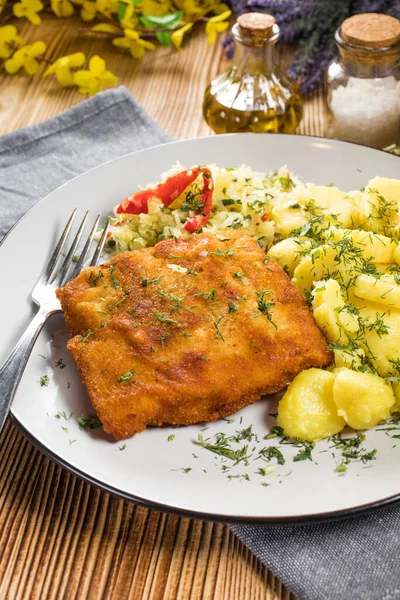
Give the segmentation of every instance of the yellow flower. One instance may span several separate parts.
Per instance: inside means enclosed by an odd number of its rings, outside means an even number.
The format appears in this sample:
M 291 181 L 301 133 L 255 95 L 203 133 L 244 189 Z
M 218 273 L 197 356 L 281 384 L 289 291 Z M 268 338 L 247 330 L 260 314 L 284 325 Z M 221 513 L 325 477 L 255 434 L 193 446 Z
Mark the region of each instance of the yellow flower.
M 167 0 L 143 0 L 141 3 L 141 11 L 144 16 L 158 16 L 165 15 L 172 12 L 177 9 L 174 9 L 172 3 Z
M 71 16 L 74 12 L 73 6 L 69 0 L 51 0 L 51 7 L 53 11 L 57 17 L 67 17 Z
M 95 2 L 84 1 L 82 7 L 80 17 L 81 15 L 82 20 L 87 21 L 91 21 L 95 18 L 97 11 L 97 7 Z
M 39 62 L 35 59 L 39 56 L 43 55 L 47 47 L 43 41 L 38 41 L 31 45 L 28 45 L 16 51 L 11 58 L 5 61 L 4 65 L 5 69 L 8 73 L 13 74 L 19 71 L 23 67 L 28 75 L 33 75 L 39 70 Z
M 184 34 L 188 31 L 193 27 L 193 23 L 188 23 L 182 27 L 181 28 L 174 31 L 171 36 L 171 40 L 173 45 L 179 50 L 181 50 L 181 47 L 183 39 Z
M 218 33 L 225 31 L 229 26 L 229 22 L 225 21 L 231 15 L 231 11 L 228 10 L 220 14 L 209 19 L 206 25 L 205 30 L 208 36 L 208 44 L 211 45 L 215 42 Z
M 5 5 L 7 0 L 0 0 L 0 15 Z
M 124 29 L 124 37 L 114 39 L 113 44 L 118 47 L 127 48 L 129 49 L 133 57 L 137 58 L 141 58 L 145 54 L 146 50 L 153 50 L 157 47 L 152 43 L 147 41 L 140 38 L 139 34 L 135 31 L 128 29 Z
M 73 75 L 71 72 L 71 68 L 83 66 L 85 59 L 85 55 L 81 52 L 65 56 L 58 59 L 44 72 L 43 77 L 54 74 L 60 84 L 66 87 L 75 85 Z
M 120 21 L 120 24 L 123 29 L 132 29 L 138 25 L 139 24 L 139 20 L 138 16 L 135 15 L 135 10 L 134 6 L 130 3 L 128 3 L 123 17 Z
M 218 15 L 225 12 L 229 10 L 231 12 L 228 5 L 224 3 L 216 3 L 218 4 L 213 4 L 212 9 L 213 12 Z
M 116 34 L 120 32 L 120 28 L 118 26 L 107 23 L 99 23 L 91 28 L 92 31 L 97 32 L 103 32 L 112 33 Z
M 13 9 L 14 15 L 19 18 L 25 17 L 33 24 L 38 26 L 41 22 L 41 18 L 37 13 L 42 10 L 44 6 L 40 0 L 19 0 L 21 1 L 13 5 Z
M 207 15 L 211 12 L 215 14 L 219 14 L 229 9 L 229 8 L 225 3 L 219 2 L 215 0 L 175 0 L 174 3 L 178 9 L 183 10 L 187 20 L 193 20 L 200 17 Z
M 102 90 L 105 87 L 113 87 L 117 82 L 117 77 L 109 71 L 106 70 L 106 64 L 104 60 L 98 56 L 93 56 L 89 62 L 89 70 L 80 70 L 73 74 L 73 82 L 79 87 L 79 92 L 91 96 Z
M 113 14 L 117 13 L 117 0 L 96 0 L 96 4 L 97 12 L 108 18 L 111 18 Z
M 18 34 L 16 27 L 12 25 L 7 25 L 0 28 L 0 58 L 4 59 L 8 58 L 12 55 L 14 48 L 14 44 L 24 45 L 25 41 Z

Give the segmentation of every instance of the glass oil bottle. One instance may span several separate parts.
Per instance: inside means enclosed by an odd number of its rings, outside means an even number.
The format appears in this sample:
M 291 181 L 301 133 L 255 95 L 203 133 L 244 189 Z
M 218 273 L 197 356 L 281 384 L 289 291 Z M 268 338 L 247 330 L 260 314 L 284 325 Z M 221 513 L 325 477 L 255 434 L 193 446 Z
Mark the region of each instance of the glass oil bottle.
M 275 63 L 275 44 L 279 37 L 279 28 L 273 16 L 263 13 L 249 13 L 239 16 L 231 32 L 235 43 L 235 52 L 232 66 L 210 83 L 205 92 L 203 106 L 203 114 L 206 121 L 215 133 L 255 132 L 260 133 L 293 133 L 301 121 L 302 113 L 302 99 L 297 85 L 284 74 Z

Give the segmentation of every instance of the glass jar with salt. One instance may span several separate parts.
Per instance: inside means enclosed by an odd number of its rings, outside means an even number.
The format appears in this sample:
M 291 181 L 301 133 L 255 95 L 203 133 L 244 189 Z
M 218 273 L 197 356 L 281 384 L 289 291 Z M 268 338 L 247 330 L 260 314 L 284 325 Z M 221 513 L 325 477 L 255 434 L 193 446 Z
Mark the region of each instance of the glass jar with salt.
M 400 148 L 400 20 L 383 14 L 369 13 L 356 15 L 345 20 L 335 34 L 335 38 L 339 51 L 339 58 L 330 64 L 327 73 L 327 91 L 328 125 L 326 133 L 328 136 L 387 150 L 395 150 Z

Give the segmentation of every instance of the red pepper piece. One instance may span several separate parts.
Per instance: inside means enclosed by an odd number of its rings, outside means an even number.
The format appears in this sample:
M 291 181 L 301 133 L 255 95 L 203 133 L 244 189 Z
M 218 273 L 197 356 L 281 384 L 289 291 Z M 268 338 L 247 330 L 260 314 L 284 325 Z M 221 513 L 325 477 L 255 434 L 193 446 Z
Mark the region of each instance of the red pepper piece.
M 141 190 L 131 196 L 126 198 L 116 209 L 117 214 L 135 214 L 148 213 L 148 202 L 150 198 L 155 197 L 161 200 L 163 204 L 167 207 L 178 197 L 179 197 L 188 186 L 195 181 L 201 173 L 203 177 L 203 189 L 199 200 L 201 201 L 202 207 L 195 217 L 189 218 L 184 225 L 185 230 L 192 233 L 206 224 L 211 215 L 212 205 L 213 179 L 209 169 L 196 167 L 198 168 L 183 171 L 167 179 L 165 182 L 158 184 L 156 188 Z

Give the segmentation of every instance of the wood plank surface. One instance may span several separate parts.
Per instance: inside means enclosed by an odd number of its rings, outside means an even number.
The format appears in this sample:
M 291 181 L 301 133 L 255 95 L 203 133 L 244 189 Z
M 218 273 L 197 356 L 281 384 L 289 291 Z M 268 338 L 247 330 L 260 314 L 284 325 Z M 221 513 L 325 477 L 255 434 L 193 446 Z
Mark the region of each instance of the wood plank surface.
M 159 513 L 119 500 L 81 481 L 52 462 L 30 444 L 11 422 L 7 424 L 0 438 L 0 599 L 61 599 L 201 600 L 293 600 L 293 596 L 224 525 L 193 520 Z M 77 33 L 79 21 L 61 21 L 49 18 L 39 29 L 24 24 L 21 33 L 28 43 L 41 38 L 48 43 L 47 57 L 51 58 L 81 50 L 89 56 L 98 53 L 107 60 L 107 67 L 119 76 L 119 83 L 125 85 L 156 121 L 174 138 L 181 139 L 211 134 L 201 114 L 203 92 L 209 80 L 227 67 L 220 45 L 207 46 L 204 35 L 198 34 L 188 39 L 183 54 L 169 48 L 161 48 L 138 61 L 112 47 L 107 41 L 82 36 Z M 7 76 L 0 74 L 0 133 L 4 134 L 50 118 L 82 101 L 84 97 L 72 89 L 61 88 L 53 79 L 30 78 L 23 75 Z M 307 99 L 299 133 L 322 135 L 324 126 L 322 90 Z M 293 53 L 288 49 L 279 51 L 281 64 L 286 67 Z

